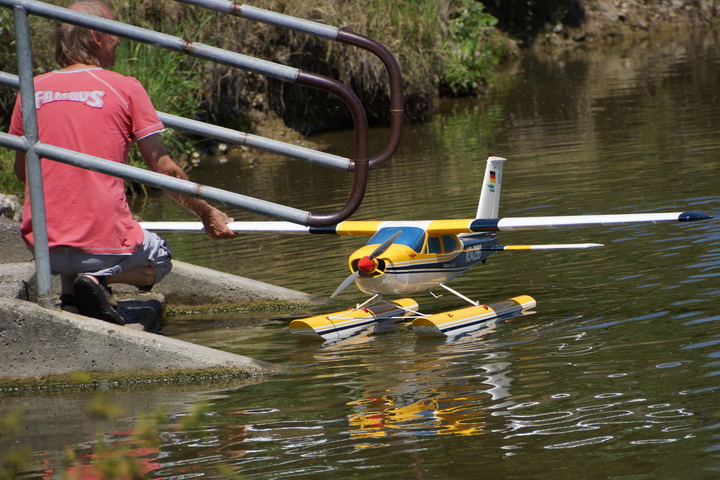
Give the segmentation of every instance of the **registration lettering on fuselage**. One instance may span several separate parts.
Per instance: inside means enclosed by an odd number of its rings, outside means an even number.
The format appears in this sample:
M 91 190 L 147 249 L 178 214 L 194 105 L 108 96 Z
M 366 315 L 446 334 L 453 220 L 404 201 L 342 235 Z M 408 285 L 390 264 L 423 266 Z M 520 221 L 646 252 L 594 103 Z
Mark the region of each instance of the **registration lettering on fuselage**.
M 466 258 L 468 262 L 475 262 L 481 260 L 483 255 L 482 250 L 479 248 L 474 248 L 466 251 Z

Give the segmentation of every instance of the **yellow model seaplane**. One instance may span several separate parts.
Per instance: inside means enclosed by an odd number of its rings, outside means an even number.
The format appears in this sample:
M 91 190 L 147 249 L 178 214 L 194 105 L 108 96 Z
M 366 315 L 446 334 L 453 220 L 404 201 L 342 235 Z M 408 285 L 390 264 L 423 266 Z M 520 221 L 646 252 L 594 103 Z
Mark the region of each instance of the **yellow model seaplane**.
M 420 336 L 453 336 L 491 326 L 499 319 L 515 316 L 535 307 L 536 303 L 532 297 L 524 295 L 493 304 L 481 305 L 447 286 L 452 280 L 498 251 L 519 250 L 583 249 L 603 246 L 595 243 L 537 245 L 499 245 L 495 231 L 529 230 L 703 220 L 713 218 L 696 212 L 498 218 L 504 158 L 491 155 L 487 161 L 477 213 L 474 219 L 418 221 L 344 221 L 335 226 L 318 228 L 280 221 L 254 222 L 234 222 L 229 225 L 235 231 L 246 233 L 303 233 L 371 236 L 367 244 L 349 256 L 349 266 L 351 273 L 333 293 L 333 298 L 353 283 L 363 292 L 372 295 L 368 301 L 347 310 L 291 321 L 290 331 L 300 338 L 330 340 L 344 338 L 383 320 L 404 317 L 412 318 L 412 329 Z M 433 315 L 418 313 L 418 304 L 409 298 L 388 302 L 383 300 L 383 295 L 405 295 L 443 288 L 470 303 L 469 307 Z M 204 227 L 198 222 L 141 222 L 144 229 L 160 231 L 199 231 Z

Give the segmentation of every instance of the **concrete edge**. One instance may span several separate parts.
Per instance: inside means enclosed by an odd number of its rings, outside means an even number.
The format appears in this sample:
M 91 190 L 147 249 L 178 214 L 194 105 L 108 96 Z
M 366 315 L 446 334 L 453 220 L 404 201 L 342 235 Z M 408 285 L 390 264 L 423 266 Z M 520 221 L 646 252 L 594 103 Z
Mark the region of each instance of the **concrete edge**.
M 173 270 L 160 282 L 152 290 L 164 296 L 169 307 L 174 310 L 186 308 L 201 309 L 206 308 L 215 310 L 221 307 L 229 308 L 260 304 L 318 304 L 327 302 L 326 298 L 307 294 L 302 292 L 191 264 L 173 259 Z M 123 285 L 113 285 L 113 291 L 117 294 L 132 294 L 137 291 L 134 287 Z
M 18 378 L 39 379 L 79 372 L 95 373 L 120 372 L 146 372 L 139 376 L 171 377 L 180 374 L 186 377 L 191 371 L 206 376 L 214 371 L 219 375 L 259 376 L 276 372 L 279 368 L 269 363 L 155 334 L 114 325 L 98 320 L 57 310 L 50 310 L 23 300 L 0 298 L 0 347 L 3 353 L 2 377 L 6 379 Z

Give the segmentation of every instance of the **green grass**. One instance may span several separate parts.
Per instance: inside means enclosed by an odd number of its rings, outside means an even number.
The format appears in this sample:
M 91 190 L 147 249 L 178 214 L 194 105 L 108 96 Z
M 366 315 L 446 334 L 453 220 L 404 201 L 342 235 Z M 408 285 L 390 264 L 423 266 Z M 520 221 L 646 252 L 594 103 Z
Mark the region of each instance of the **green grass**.
M 386 46 L 399 61 L 405 80 L 406 114 L 410 120 L 421 120 L 431 113 L 433 100 L 438 92 L 455 96 L 476 94 L 499 60 L 508 55 L 508 39 L 493 28 L 497 20 L 486 12 L 482 4 L 472 0 L 369 0 L 365 3 L 336 0 L 269 0 L 261 6 L 269 10 L 346 28 L 370 37 Z M 323 74 L 337 74 L 340 81 L 351 86 L 365 103 L 371 116 L 381 121 L 386 113 L 387 80 L 384 69 L 373 55 L 360 49 L 350 48 L 302 34 L 166 0 L 147 2 L 109 0 L 119 21 L 152 29 L 181 38 L 280 63 L 298 62 L 301 68 Z M 216 119 L 218 123 L 252 132 L 264 112 L 274 110 L 282 117 L 287 110 L 282 93 L 283 86 L 262 76 L 192 58 L 184 55 L 123 40 L 117 54 L 116 72 L 137 77 L 148 91 L 157 110 L 189 118 Z M 51 21 L 33 16 L 31 20 L 34 62 L 38 73 L 54 69 Z M 16 72 L 12 16 L 9 9 L 0 8 L 0 70 Z M 169 129 L 163 138 L 170 154 L 179 163 L 196 149 L 198 138 Z M 16 92 L 2 88 L 0 92 L 0 122 L 4 131 Z M 15 188 L 3 162 L 4 178 L 0 179 L 2 189 Z M 307 112 L 296 108 L 287 115 L 300 115 L 301 121 Z M 52 4 L 66 5 L 66 0 L 47 0 Z M 136 151 L 130 162 L 141 164 Z
M 194 68 L 195 60 L 166 50 L 124 40 L 118 49 L 116 66 L 112 69 L 124 75 L 136 77 L 146 89 L 156 110 L 192 119 L 199 111 L 203 87 L 200 74 L 196 73 Z M 173 159 L 179 163 L 184 163 L 196 149 L 195 140 L 183 132 L 169 129 L 163 135 L 163 143 Z M 129 163 L 136 166 L 144 166 L 137 149 L 132 149 Z
M 116 53 L 116 64 L 113 70 L 124 75 L 137 78 L 146 89 L 156 110 L 192 119 L 198 115 L 205 92 L 203 69 L 204 62 L 191 57 L 163 49 L 123 39 Z M 116 9 L 119 19 L 125 22 L 171 34 L 181 38 L 191 37 L 197 30 L 202 31 L 206 23 L 216 15 L 208 11 L 202 19 L 190 14 L 181 16 L 163 15 L 151 10 L 138 10 L 137 2 L 128 2 Z M 173 158 L 181 164 L 195 151 L 194 139 L 182 132 L 169 129 L 163 136 L 163 142 Z M 135 149 L 130 162 L 134 164 L 140 163 L 138 153 Z
M 23 201 L 25 184 L 16 179 L 13 167 L 14 166 L 15 152 L 11 150 L 0 148 L 0 194 L 16 195 L 21 204 Z

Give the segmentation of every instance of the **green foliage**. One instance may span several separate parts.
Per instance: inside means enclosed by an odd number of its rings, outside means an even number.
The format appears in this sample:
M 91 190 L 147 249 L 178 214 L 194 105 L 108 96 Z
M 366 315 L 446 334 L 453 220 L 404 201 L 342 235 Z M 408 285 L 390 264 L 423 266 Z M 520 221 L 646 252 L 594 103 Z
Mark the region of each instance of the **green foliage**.
M 127 41 L 122 41 L 117 52 L 117 60 L 114 70 L 121 74 L 137 78 L 146 89 L 156 110 L 188 118 L 195 117 L 200 107 L 203 86 L 201 76 L 197 71 L 195 60 L 163 49 Z M 163 142 L 173 158 L 179 160 L 181 156 L 188 158 L 195 150 L 193 140 L 181 131 L 169 129 L 163 136 Z M 129 163 L 135 166 L 144 166 L 137 150 L 134 149 Z
M 204 62 L 188 56 L 163 49 L 123 39 L 116 53 L 116 66 L 112 69 L 124 75 L 137 78 L 145 88 L 158 111 L 189 118 L 197 117 L 205 90 L 203 71 Z M 152 6 L 144 10 L 138 7 L 137 2 L 129 2 L 116 9 L 119 20 L 146 28 L 164 31 L 178 37 L 189 38 L 198 30 L 202 30 L 215 14 L 210 12 L 200 19 L 193 15 L 173 18 L 154 10 Z M 163 142 L 173 158 L 181 163 L 195 151 L 194 140 L 183 132 L 170 129 L 163 136 Z M 138 151 L 134 149 L 128 162 L 133 165 L 144 167 Z
M 118 445 L 114 443 L 107 444 L 101 439 L 95 444 L 95 459 L 93 463 L 99 478 L 105 480 L 128 480 L 126 479 L 139 480 L 144 478 L 140 463 L 129 447 L 125 445 Z
M 160 409 L 138 418 L 131 436 L 122 438 L 110 439 L 99 433 L 91 449 L 76 450 L 69 446 L 65 447 L 64 471 L 58 478 L 69 480 L 79 478 L 94 478 L 106 480 L 146 479 L 148 467 L 143 458 L 149 452 L 157 452 L 163 443 L 161 432 L 168 429 L 185 435 L 202 437 L 207 429 L 210 407 L 206 401 L 200 401 L 188 414 L 183 416 L 175 423 L 169 423 L 169 416 Z M 13 480 L 27 477 L 26 472 L 33 468 L 34 458 L 32 449 L 23 445 L 19 445 L 0 453 L 0 480 Z M 121 408 L 111 402 L 105 394 L 101 393 L 91 398 L 85 410 L 90 419 L 108 421 L 119 418 L 123 413 Z M 20 410 L 13 410 L 0 419 L 0 436 L 13 437 L 22 430 L 22 416 Z M 223 478 L 241 479 L 246 478 L 238 474 L 233 467 L 220 463 L 216 467 L 216 471 Z
M 201 427 L 205 421 L 210 410 L 209 405 L 205 402 L 199 402 L 194 410 L 189 415 L 182 417 L 180 424 L 181 428 L 186 431 L 193 430 L 201 434 L 203 433 Z
M 17 66 L 15 58 L 14 26 L 12 10 L 5 8 L 0 8 L 0 70 L 8 73 L 17 74 Z M 7 131 L 16 93 L 15 90 L 5 87 L 0 87 L 0 130 Z
M 20 478 L 19 474 L 30 465 L 32 458 L 32 453 L 28 446 L 13 446 L 7 451 L 0 453 L 0 480 L 7 480 Z M 0 435 L 4 437 L 13 437 L 19 432 L 21 425 L 21 414 L 19 410 L 13 410 L 4 417 L 0 417 Z
M 24 198 L 25 184 L 17 179 L 14 172 L 14 167 L 15 151 L 0 148 L 0 194 L 17 195 L 19 203 L 22 203 Z
M 167 421 L 167 416 L 162 410 L 158 409 L 154 414 L 140 417 L 137 422 L 135 430 L 133 434 L 133 441 L 139 445 L 143 445 L 147 448 L 158 448 L 163 443 L 159 433 L 160 426 Z
M 19 474 L 21 472 L 31 463 L 32 453 L 29 447 L 22 446 L 18 447 L 11 447 L 8 451 L 4 452 L 0 455 L 0 480 L 4 480 L 17 479 L 21 478 Z
M 92 418 L 100 420 L 107 420 L 119 417 L 123 412 L 123 408 L 109 401 L 106 395 L 98 394 L 93 399 L 86 408 L 88 415 Z
M 216 467 L 217 472 L 222 478 L 238 480 L 242 480 L 248 478 L 236 473 L 233 468 L 227 465 L 221 464 Z
M 8 413 L 5 417 L 0 417 L 0 431 L 3 435 L 12 436 L 16 435 L 19 431 L 21 423 L 21 412 L 18 410 L 13 410 Z
M 83 458 L 92 458 L 91 466 L 96 477 L 103 480 L 124 479 L 137 479 L 146 478 L 138 454 L 142 451 L 158 449 L 162 442 L 160 433 L 162 426 L 168 422 L 168 416 L 163 412 L 159 410 L 152 414 L 146 415 L 138 418 L 131 440 L 121 440 L 109 442 L 100 436 L 94 446 L 92 454 L 82 458 L 71 448 L 66 448 L 67 463 L 77 470 L 82 470 L 83 464 Z M 184 431 L 195 430 L 202 432 L 209 408 L 205 402 L 200 402 L 193 411 L 179 421 L 177 427 Z M 108 413 L 105 419 L 111 419 L 119 416 L 121 412 L 114 407 L 108 405 L 107 399 L 103 396 L 96 396 L 86 410 L 91 411 L 98 410 L 97 405 L 101 405 L 100 411 Z M 231 478 L 232 470 L 226 469 L 226 478 Z M 98 416 L 95 412 L 92 416 Z
M 440 79 L 441 92 L 448 95 L 457 96 L 470 95 L 476 93 L 482 80 L 487 78 L 500 59 L 508 55 L 509 49 L 493 27 L 497 24 L 497 19 L 485 11 L 483 5 L 472 0 L 462 0 L 461 4 L 454 16 L 449 22 L 449 35 L 444 48 L 446 55 L 445 67 Z

